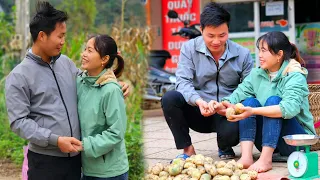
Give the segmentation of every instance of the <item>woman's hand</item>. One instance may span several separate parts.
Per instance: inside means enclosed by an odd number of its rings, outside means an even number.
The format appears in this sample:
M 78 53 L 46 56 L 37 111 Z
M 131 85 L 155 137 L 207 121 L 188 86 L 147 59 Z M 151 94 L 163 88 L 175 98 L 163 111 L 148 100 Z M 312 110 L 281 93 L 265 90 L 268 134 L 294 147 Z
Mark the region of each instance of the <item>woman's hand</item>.
M 232 107 L 234 106 L 230 103 L 226 101 L 224 101 L 220 103 L 214 100 L 211 100 L 208 105 L 209 105 L 209 109 L 212 111 L 214 111 L 220 115 L 225 116 L 226 114 L 226 110 L 228 107 Z
M 229 116 L 233 119 L 228 119 L 228 121 L 234 122 L 242 120 L 249 117 L 253 115 L 253 108 L 248 106 L 249 107 L 245 107 L 239 108 L 245 112 L 242 113 L 237 115 L 233 115 Z

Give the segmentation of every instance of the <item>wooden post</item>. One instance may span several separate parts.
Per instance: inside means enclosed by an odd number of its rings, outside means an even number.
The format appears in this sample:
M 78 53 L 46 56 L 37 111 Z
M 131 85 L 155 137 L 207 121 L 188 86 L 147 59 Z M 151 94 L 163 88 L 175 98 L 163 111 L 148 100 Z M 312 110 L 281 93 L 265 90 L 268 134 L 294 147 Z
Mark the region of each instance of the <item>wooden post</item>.
M 30 19 L 29 6 L 29 0 L 15 0 L 16 10 L 16 24 L 15 28 L 16 36 L 12 38 L 12 41 L 15 41 L 20 44 L 21 43 L 20 49 L 18 50 L 20 55 L 21 56 L 19 56 L 21 60 L 25 57 L 26 51 L 28 47 L 29 41 L 30 43 L 30 38 L 29 23 Z

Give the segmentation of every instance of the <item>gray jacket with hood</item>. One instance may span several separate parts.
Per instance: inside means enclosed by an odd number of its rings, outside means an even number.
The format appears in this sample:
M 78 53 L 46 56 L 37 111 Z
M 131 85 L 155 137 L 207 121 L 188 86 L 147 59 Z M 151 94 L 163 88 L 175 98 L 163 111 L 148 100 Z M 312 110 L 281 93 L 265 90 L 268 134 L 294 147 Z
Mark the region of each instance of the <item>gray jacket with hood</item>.
M 74 156 L 79 153 L 71 153 L 69 154 L 61 152 L 57 145 L 57 140 L 59 136 L 65 136 L 74 137 L 80 140 L 80 129 L 77 110 L 76 78 L 79 72 L 74 63 L 69 58 L 64 55 L 60 55 L 52 58 L 50 64 L 46 63 L 38 56 L 33 54 L 30 48 L 23 61 L 13 69 L 7 77 L 5 85 L 6 103 L 10 124 L 11 130 L 21 137 L 29 141 L 29 149 L 36 153 L 53 156 L 63 157 Z

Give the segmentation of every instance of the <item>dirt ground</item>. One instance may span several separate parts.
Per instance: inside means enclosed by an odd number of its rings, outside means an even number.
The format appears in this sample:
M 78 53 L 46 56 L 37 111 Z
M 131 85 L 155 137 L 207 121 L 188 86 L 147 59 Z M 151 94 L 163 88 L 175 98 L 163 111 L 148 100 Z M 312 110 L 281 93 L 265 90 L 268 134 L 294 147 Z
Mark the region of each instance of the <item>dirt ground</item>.
M 21 167 L 19 167 L 8 160 L 1 160 L 0 158 L 0 180 L 21 180 Z

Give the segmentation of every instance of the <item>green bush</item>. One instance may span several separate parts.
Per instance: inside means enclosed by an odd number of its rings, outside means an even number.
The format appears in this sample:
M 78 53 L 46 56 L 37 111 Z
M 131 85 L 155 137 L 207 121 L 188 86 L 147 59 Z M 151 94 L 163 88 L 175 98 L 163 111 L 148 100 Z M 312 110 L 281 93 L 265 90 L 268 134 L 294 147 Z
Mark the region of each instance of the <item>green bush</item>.
M 125 137 L 126 142 L 126 146 L 129 162 L 129 179 L 141 179 L 142 176 L 143 178 L 144 164 L 143 158 L 142 135 L 142 127 L 141 122 L 143 113 L 141 109 L 142 95 L 138 93 L 136 92 L 138 92 L 140 88 L 139 87 L 135 87 L 134 86 L 133 91 L 129 97 L 128 96 L 126 100 L 127 110 L 127 119 L 128 117 L 127 125 L 127 129 Z

